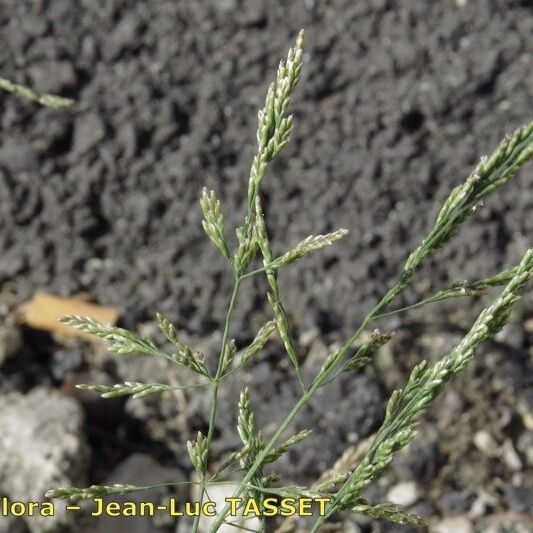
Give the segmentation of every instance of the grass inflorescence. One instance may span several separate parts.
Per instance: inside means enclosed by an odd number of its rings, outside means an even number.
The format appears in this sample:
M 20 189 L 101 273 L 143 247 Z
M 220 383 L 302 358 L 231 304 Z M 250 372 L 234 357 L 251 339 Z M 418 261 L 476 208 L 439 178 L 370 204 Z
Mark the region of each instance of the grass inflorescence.
M 476 348 L 505 325 L 522 289 L 533 275 L 533 250 L 528 250 L 520 263 L 485 279 L 446 286 L 430 296 L 408 307 L 394 308 L 393 304 L 409 285 L 422 263 L 445 245 L 490 194 L 507 182 L 533 156 L 533 123 L 518 129 L 502 141 L 490 157 L 483 157 L 470 176 L 450 193 L 425 237 L 417 248 L 409 254 L 397 280 L 367 314 L 351 336 L 336 350 L 326 355 L 318 373 L 308 382 L 303 377 L 297 348 L 278 283 L 278 271 L 347 235 L 347 230 L 341 229 L 328 234 L 308 237 L 283 254 L 276 256 L 271 246 L 261 195 L 261 186 L 271 162 L 289 142 L 295 122 L 287 109 L 301 76 L 304 32 L 300 32 L 286 59 L 280 62 L 275 83 L 270 84 L 264 105 L 258 112 L 257 147 L 249 176 L 246 209 L 242 225 L 236 229 L 237 245 L 233 248 L 227 238 L 222 205 L 215 191 L 202 190 L 200 201 L 205 232 L 228 264 L 234 283 L 224 323 L 219 355 L 213 370 L 202 353 L 182 342 L 176 329 L 167 318 L 157 314 L 157 324 L 173 348 L 173 353 L 165 353 L 152 341 L 124 329 L 106 326 L 88 318 L 75 316 L 65 317 L 65 323 L 105 339 L 113 352 L 123 355 L 136 353 L 163 358 L 198 375 L 201 382 L 194 385 L 210 389 L 211 406 L 207 431 L 188 442 L 189 459 L 199 478 L 199 500 L 206 500 L 208 484 L 242 474 L 233 497 L 248 495 L 261 499 L 267 496 L 329 496 L 324 515 L 318 517 L 310 531 L 316 532 L 339 511 L 353 512 L 402 524 L 423 525 L 423 519 L 387 502 L 371 504 L 362 498 L 364 491 L 392 461 L 396 453 L 414 439 L 419 418 L 451 378 L 465 368 L 474 356 Z M 265 466 L 276 461 L 308 436 L 309 430 L 284 437 L 285 432 L 299 412 L 311 401 L 316 392 L 343 373 L 358 371 L 371 361 L 376 351 L 391 339 L 392 333 L 371 329 L 371 324 L 377 319 L 447 299 L 480 295 L 489 287 L 504 287 L 492 304 L 482 311 L 462 340 L 446 355 L 432 365 L 423 361 L 413 368 L 405 387 L 393 393 L 388 402 L 382 425 L 364 453 L 342 458 L 329 474 L 310 487 L 280 484 L 276 477 L 264 473 Z M 259 429 L 253 410 L 253 391 L 243 390 L 235 407 L 238 413 L 236 430 L 242 444 L 214 470 L 211 466 L 211 451 L 217 417 L 219 389 L 226 378 L 254 360 L 276 331 L 281 340 L 300 390 L 299 399 L 273 434 L 265 438 Z M 230 336 L 233 312 L 244 281 L 249 277 L 265 275 L 269 288 L 266 296 L 273 318 L 263 325 L 248 346 L 240 347 Z M 135 397 L 164 393 L 175 388 L 167 384 L 128 382 L 114 385 L 80 385 L 83 389 L 96 392 L 106 398 L 128 395 Z M 114 485 L 50 490 L 48 497 L 76 499 L 141 490 L 148 487 Z M 226 505 L 212 522 L 209 531 L 214 532 L 227 522 L 230 508 Z M 200 518 L 196 517 L 193 527 L 194 533 L 200 528 Z M 261 531 L 265 530 L 265 518 L 261 518 Z M 261 261 L 261 266 L 252 267 L 253 261 Z M 339 467 L 349 462 L 350 468 Z

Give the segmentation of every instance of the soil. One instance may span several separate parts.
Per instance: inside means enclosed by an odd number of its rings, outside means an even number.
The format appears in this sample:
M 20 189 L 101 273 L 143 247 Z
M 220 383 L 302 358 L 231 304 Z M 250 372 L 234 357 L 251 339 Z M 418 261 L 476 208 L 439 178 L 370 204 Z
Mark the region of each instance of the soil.
M 397 275 L 406 256 L 417 245 L 447 194 L 501 138 L 528 119 L 533 99 L 533 19 L 529 2 L 515 0 L 430 2 L 277 0 L 135 1 L 3 0 L 0 12 L 0 73 L 4 77 L 77 100 L 70 110 L 43 110 L 11 96 L 0 95 L 0 281 L 15 283 L 20 302 L 39 290 L 67 296 L 85 292 L 96 302 L 120 308 L 123 326 L 151 328 L 156 310 L 164 313 L 191 339 L 215 345 L 233 281 L 217 251 L 203 235 L 198 199 L 202 186 L 214 188 L 222 200 L 227 229 L 240 225 L 255 137 L 256 114 L 278 63 L 301 26 L 307 30 L 303 77 L 292 106 L 296 121 L 292 142 L 272 168 L 264 186 L 266 213 L 276 252 L 282 252 L 306 236 L 345 227 L 351 232 L 342 242 L 289 268 L 280 276 L 281 290 L 305 355 L 344 339 Z M 429 414 L 427 444 L 413 465 L 407 461 L 381 488 L 381 497 L 397 479 L 417 479 L 429 508 L 421 510 L 434 517 L 469 513 L 481 494 L 493 490 L 476 519 L 502 511 L 521 511 L 533 484 L 525 472 L 533 454 L 518 404 L 531 406 L 532 375 L 531 332 L 525 325 L 533 313 L 533 299 L 525 296 L 518 319 L 450 389 L 451 393 Z M 318 426 L 318 434 L 281 468 L 302 482 L 312 481 L 322 467 L 316 456 L 330 463 L 345 447 L 365 439 L 379 424 L 384 400 L 420 357 L 443 355 L 442 346 L 470 323 L 480 305 L 463 301 L 383 324 L 401 333 L 381 363 L 356 380 L 344 380 L 304 414 L 297 427 Z M 527 168 L 493 198 L 419 274 L 404 304 L 426 295 L 447 281 L 481 278 L 520 260 L 533 230 L 531 168 Z M 175 459 L 175 438 L 185 438 L 206 423 L 205 398 L 187 400 L 184 425 L 177 435 L 159 426 L 146 431 L 146 417 L 166 418 L 159 404 L 138 416 L 122 404 L 105 416 L 84 398 L 93 453 L 92 483 L 134 451 L 148 452 L 164 463 Z M 89 348 L 60 345 L 45 335 L 24 329 L 21 356 L 0 368 L 0 391 L 25 391 L 42 384 L 68 391 L 80 374 L 100 372 L 102 378 L 132 378 L 125 363 L 104 358 L 95 366 Z M 278 345 L 245 378 L 257 386 L 256 404 L 265 403 L 260 420 L 268 425 L 289 408 L 295 391 Z M 233 335 L 244 345 L 268 315 L 263 280 L 252 281 L 237 306 Z M 480 430 L 492 431 L 499 447 L 509 440 L 523 467 L 513 471 L 498 454 L 485 456 L 471 442 Z M 234 437 L 224 421 L 219 429 L 218 450 L 225 450 Z M 226 395 L 229 425 L 234 396 Z M 99 436 L 116 433 L 104 444 Z

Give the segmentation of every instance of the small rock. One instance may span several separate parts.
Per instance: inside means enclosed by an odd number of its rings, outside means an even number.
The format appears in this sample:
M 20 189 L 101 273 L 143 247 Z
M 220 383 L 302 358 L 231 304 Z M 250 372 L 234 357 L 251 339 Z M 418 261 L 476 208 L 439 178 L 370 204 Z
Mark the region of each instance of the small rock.
M 477 432 L 474 436 L 473 440 L 475 445 L 481 452 L 490 457 L 492 457 L 496 455 L 498 449 L 498 445 L 492 436 L 486 431 L 482 430 Z
M 446 518 L 442 520 L 430 528 L 430 533 L 474 533 L 474 527 L 471 521 L 466 517 L 459 517 L 454 517 Z
M 415 503 L 420 498 L 420 492 L 416 483 L 412 481 L 400 483 L 392 487 L 387 494 L 387 500 L 394 504 L 402 506 L 409 506 Z
M 26 395 L 16 393 L 0 396 L 0 492 L 14 501 L 42 501 L 45 493 L 48 489 L 64 486 L 83 486 L 85 482 L 85 473 L 88 462 L 88 448 L 82 436 L 83 415 L 77 403 L 57 392 L 44 389 L 35 389 Z M 37 515 L 25 518 L 33 532 L 58 530 L 72 519 L 72 514 L 68 515 L 62 502 L 56 501 L 54 517 L 41 517 Z
M 521 415 L 524 426 L 529 430 L 533 430 L 533 388 L 530 387 L 518 393 L 517 406 L 518 411 Z
M 78 117 L 75 122 L 74 139 L 74 150 L 78 153 L 83 154 L 99 143 L 105 137 L 105 125 L 97 113 L 90 113 Z
M 472 504 L 469 510 L 468 514 L 470 518 L 475 519 L 480 517 L 486 514 L 487 508 L 489 503 L 490 503 L 484 495 L 478 495 Z
M 506 439 L 502 448 L 502 452 L 503 458 L 506 464 L 511 470 L 516 471 L 521 471 L 523 467 L 522 462 L 510 439 Z

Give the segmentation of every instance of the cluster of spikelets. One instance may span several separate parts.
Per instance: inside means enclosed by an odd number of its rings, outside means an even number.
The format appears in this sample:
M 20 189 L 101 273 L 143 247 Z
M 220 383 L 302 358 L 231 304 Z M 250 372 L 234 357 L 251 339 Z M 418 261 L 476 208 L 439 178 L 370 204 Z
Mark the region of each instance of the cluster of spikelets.
M 237 243 L 234 253 L 226 237 L 221 203 L 214 191 L 203 190 L 200 201 L 205 232 L 229 264 L 235 281 L 225 321 L 219 356 L 213 371 L 202 353 L 181 341 L 175 328 L 167 318 L 157 314 L 159 328 L 173 347 L 173 353 L 166 353 L 152 341 L 121 328 L 106 326 L 86 317 L 68 316 L 62 322 L 108 341 L 110 350 L 120 355 L 136 353 L 163 358 L 197 374 L 202 382 L 193 384 L 211 389 L 211 409 L 207 434 L 199 433 L 187 446 L 191 464 L 198 474 L 200 501 L 205 498 L 208 485 L 231 475 L 229 469 L 234 465 L 244 474 L 233 496 L 275 497 L 328 496 L 330 500 L 323 516 L 318 517 L 310 531 L 315 532 L 339 511 L 349 511 L 402 524 L 423 525 L 425 520 L 389 503 L 371 504 L 362 498 L 363 492 L 391 462 L 398 451 L 413 440 L 420 415 L 438 395 L 448 380 L 464 369 L 473 358 L 475 349 L 508 321 L 512 307 L 519 298 L 518 293 L 533 275 L 533 250 L 528 250 L 519 264 L 483 280 L 452 284 L 409 307 L 390 309 L 392 303 L 406 288 L 422 262 L 443 246 L 483 202 L 485 197 L 508 181 L 533 155 L 533 124 L 521 128 L 505 138 L 490 157 L 483 158 L 465 182 L 454 189 L 442 207 L 429 233 L 408 257 L 398 280 L 366 316 L 353 335 L 339 348 L 325 357 L 321 369 L 308 385 L 302 377 L 296 346 L 281 298 L 277 278 L 278 270 L 343 237 L 347 232 L 343 229 L 324 235 L 310 236 L 285 253 L 275 257 L 271 247 L 261 201 L 260 189 L 270 162 L 286 146 L 293 128 L 293 117 L 287 114 L 290 98 L 300 78 L 303 52 L 303 35 L 301 31 L 296 43 L 278 69 L 276 82 L 269 86 L 264 107 L 258 112 L 257 151 L 251 166 L 244 224 L 236 230 Z M 308 429 L 281 441 L 284 433 L 301 409 L 309 403 L 318 389 L 326 385 L 343 372 L 358 370 L 368 364 L 377 350 L 391 339 L 392 334 L 375 330 L 369 334 L 369 326 L 376 319 L 446 299 L 478 295 L 496 286 L 506 286 L 492 304 L 483 310 L 469 331 L 453 350 L 433 365 L 423 361 L 414 368 L 404 389 L 395 391 L 388 402 L 382 425 L 363 455 L 347 453 L 312 487 L 281 485 L 276 475 L 265 475 L 262 470 L 308 436 Z M 214 473 L 208 466 L 217 412 L 218 389 L 224 379 L 255 359 L 276 330 L 281 339 L 301 390 L 300 399 L 270 438 L 264 438 L 258 429 L 247 388 L 241 393 L 238 405 L 237 430 L 242 446 L 223 461 Z M 262 326 L 252 342 L 239 350 L 235 341 L 229 338 L 233 310 L 242 283 L 247 277 L 265 274 L 270 288 L 267 297 L 274 318 Z M 157 383 L 127 382 L 113 385 L 78 385 L 82 389 L 95 392 L 107 399 L 128 395 L 138 398 L 170 391 L 178 387 Z M 129 485 L 113 485 L 84 488 L 61 488 L 48 491 L 47 497 L 75 500 L 136 491 L 151 488 Z M 40 94 L 0 78 L 0 87 L 45 105 L 58 107 L 70 104 L 68 100 Z M 209 530 L 215 533 L 226 521 L 230 509 L 227 505 L 219 513 Z M 263 265 L 253 270 L 248 269 L 258 255 Z M 289 521 L 278 531 L 290 531 Z M 199 528 L 198 516 L 192 530 Z

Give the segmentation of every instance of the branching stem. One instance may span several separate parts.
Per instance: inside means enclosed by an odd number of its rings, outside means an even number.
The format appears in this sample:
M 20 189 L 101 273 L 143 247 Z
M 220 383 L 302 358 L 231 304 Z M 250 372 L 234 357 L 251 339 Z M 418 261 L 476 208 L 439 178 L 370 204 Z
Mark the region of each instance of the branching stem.
M 309 403 L 318 389 L 325 383 L 340 361 L 350 348 L 372 321 L 382 311 L 403 291 L 412 274 L 408 278 L 405 276 L 395 285 L 390 289 L 382 299 L 365 318 L 353 336 L 348 339 L 337 353 L 335 358 L 330 366 L 326 369 L 318 374 L 308 391 L 304 393 L 288 415 L 278 428 L 264 448 L 258 456 L 243 478 L 239 486 L 231 496 L 235 498 L 239 497 L 245 489 L 248 483 L 262 466 L 266 457 L 276 444 L 280 437 L 303 407 Z M 228 503 L 218 515 L 210 528 L 209 533 L 215 533 L 224 522 L 227 515 L 230 510 L 230 506 Z

